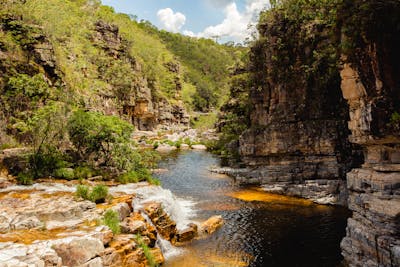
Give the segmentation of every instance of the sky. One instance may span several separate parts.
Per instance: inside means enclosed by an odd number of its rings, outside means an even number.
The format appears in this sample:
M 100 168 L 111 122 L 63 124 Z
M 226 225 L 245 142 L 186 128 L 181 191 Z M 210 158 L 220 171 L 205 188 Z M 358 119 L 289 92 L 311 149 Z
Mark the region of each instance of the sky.
M 143 19 L 149 21 L 156 26 L 161 29 L 173 32 L 177 32 L 194 37 L 217 38 L 220 42 L 233 41 L 241 44 L 255 29 L 248 26 L 256 24 L 259 12 L 269 6 L 269 0 L 102 0 L 103 4 L 111 6 L 118 12 L 137 16 L 139 20 Z

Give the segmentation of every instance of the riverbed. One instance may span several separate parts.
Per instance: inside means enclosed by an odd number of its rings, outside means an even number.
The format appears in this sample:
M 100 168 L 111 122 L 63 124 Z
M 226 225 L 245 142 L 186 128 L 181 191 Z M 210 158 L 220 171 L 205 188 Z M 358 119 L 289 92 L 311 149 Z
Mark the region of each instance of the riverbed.
M 347 209 L 340 207 L 318 205 L 306 200 L 276 195 L 267 194 L 258 188 L 238 187 L 232 179 L 224 175 L 214 174 L 207 170 L 213 166 L 218 166 L 220 160 L 210 153 L 203 151 L 187 151 L 171 153 L 161 161 L 159 168 L 166 170 L 155 175 L 161 180 L 163 188 L 171 190 L 173 194 L 192 203 L 190 214 L 190 219 L 200 222 L 214 215 L 222 215 L 225 221 L 224 226 L 208 238 L 203 240 L 196 240 L 182 248 L 180 253 L 175 256 L 167 258 L 166 267 L 183 266 L 308 266 L 339 266 L 342 260 L 340 252 L 340 241 L 345 235 L 346 220 L 351 215 Z

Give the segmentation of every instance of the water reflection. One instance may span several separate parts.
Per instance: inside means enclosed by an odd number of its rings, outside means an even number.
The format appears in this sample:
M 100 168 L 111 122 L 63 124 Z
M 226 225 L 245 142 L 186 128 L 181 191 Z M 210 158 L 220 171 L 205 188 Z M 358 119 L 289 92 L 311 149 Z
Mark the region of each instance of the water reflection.
M 166 266 L 337 266 L 342 259 L 339 244 L 345 233 L 346 218 L 350 215 L 347 209 L 335 207 L 316 205 L 306 200 L 269 194 L 263 192 L 256 188 L 238 188 L 231 179 L 225 176 L 212 174 L 206 170 L 211 166 L 218 164 L 218 159 L 206 152 L 187 151 L 180 154 L 175 153 L 171 156 L 165 157 L 159 167 L 169 171 L 156 174 L 162 182 L 164 188 L 169 189 L 178 196 L 195 202 L 197 210 L 195 220 L 202 221 L 214 215 L 222 215 L 225 220 L 225 225 L 213 235 L 204 240 L 193 241 L 187 248 L 187 253 L 167 261 Z

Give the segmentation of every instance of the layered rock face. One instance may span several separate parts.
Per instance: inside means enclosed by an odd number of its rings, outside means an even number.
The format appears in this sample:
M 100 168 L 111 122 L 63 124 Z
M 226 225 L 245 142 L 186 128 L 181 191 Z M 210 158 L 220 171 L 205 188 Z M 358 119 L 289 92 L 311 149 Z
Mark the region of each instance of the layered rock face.
M 334 67 L 337 59 L 332 49 L 338 45 L 338 41 L 333 34 L 327 21 L 306 20 L 302 22 L 285 20 L 277 10 L 267 15 L 265 20 L 261 20 L 259 27 L 261 37 L 259 43 L 252 48 L 252 61 L 253 84 L 250 94 L 252 109 L 250 115 L 251 127 L 241 135 L 239 149 L 242 160 L 251 170 L 245 174 L 244 182 L 248 181 L 261 184 L 280 183 L 280 193 L 316 199 L 336 196 L 342 191 L 346 172 L 360 159 L 354 156 L 355 149 L 348 140 L 349 131 L 347 127 L 348 115 L 348 108 L 340 89 L 340 78 L 338 70 Z M 325 190 L 319 190 L 326 184 Z M 321 5 L 321 10 L 328 8 Z
M 92 38 L 95 45 L 101 48 L 108 55 L 118 61 L 128 62 L 130 67 L 128 75 L 132 76 L 133 83 L 129 85 L 124 85 L 125 89 L 117 90 L 121 84 L 116 83 L 113 90 L 102 95 L 99 103 L 89 103 L 102 108 L 106 113 L 120 115 L 125 117 L 140 130 L 152 130 L 158 126 L 168 127 L 177 126 L 185 127 L 189 125 L 189 117 L 185 109 L 182 101 L 177 101 L 177 104 L 172 105 L 165 98 L 158 98 L 147 78 L 142 72 L 142 66 L 133 58 L 129 54 L 129 47 L 119 34 L 119 28 L 115 25 L 110 24 L 100 20 L 96 22 L 94 34 Z M 170 62 L 169 71 L 175 75 L 176 93 L 178 99 L 181 88 L 181 82 L 179 77 L 180 71 L 179 63 Z M 99 73 L 101 70 L 105 66 L 99 66 Z
M 400 71 L 398 67 L 399 53 L 390 49 L 389 43 L 370 43 L 363 52 L 364 60 L 357 65 L 345 64 L 341 72 L 343 97 L 348 101 L 350 108 L 350 118 L 349 127 L 352 132 L 351 141 L 364 147 L 365 161 L 361 168 L 352 170 L 347 176 L 347 181 L 349 192 L 349 207 L 353 212 L 353 216 L 348 220 L 347 233 L 341 244 L 344 257 L 350 266 L 400 266 L 400 139 L 398 127 L 399 122 L 394 119 L 393 114 L 399 110 L 400 98 Z M 365 76 L 364 70 L 368 70 L 369 76 Z

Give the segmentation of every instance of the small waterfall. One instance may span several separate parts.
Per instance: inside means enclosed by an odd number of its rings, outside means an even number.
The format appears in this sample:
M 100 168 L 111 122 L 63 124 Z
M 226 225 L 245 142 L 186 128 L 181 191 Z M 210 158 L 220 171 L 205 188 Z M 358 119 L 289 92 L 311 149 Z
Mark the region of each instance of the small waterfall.
M 151 202 L 157 202 L 161 203 L 166 212 L 168 213 L 172 220 L 176 222 L 178 231 L 184 229 L 187 225 L 187 224 L 192 222 L 190 219 L 196 215 L 194 208 L 195 202 L 174 196 L 170 190 L 164 189 L 158 186 L 152 186 L 141 183 L 135 184 L 121 185 L 110 189 L 111 192 L 122 192 L 128 194 L 136 194 L 133 205 L 135 210 L 139 210 L 143 208 L 143 204 Z
M 121 185 L 110 189 L 111 192 L 122 192 L 126 194 L 135 194 L 136 196 L 133 201 L 134 210 L 138 211 L 142 211 L 144 204 L 151 202 L 157 202 L 162 203 L 162 206 L 171 218 L 177 225 L 177 229 L 184 229 L 188 223 L 192 222 L 190 219 L 195 216 L 194 203 L 193 201 L 183 199 L 175 196 L 170 190 L 164 189 L 158 186 L 151 186 L 145 183 L 135 184 Z M 166 260 L 167 259 L 181 254 L 185 251 L 181 248 L 175 247 L 169 241 L 164 239 L 159 235 L 157 235 L 157 245 L 161 250 Z M 153 225 L 149 217 L 143 212 L 140 212 L 149 223 Z

